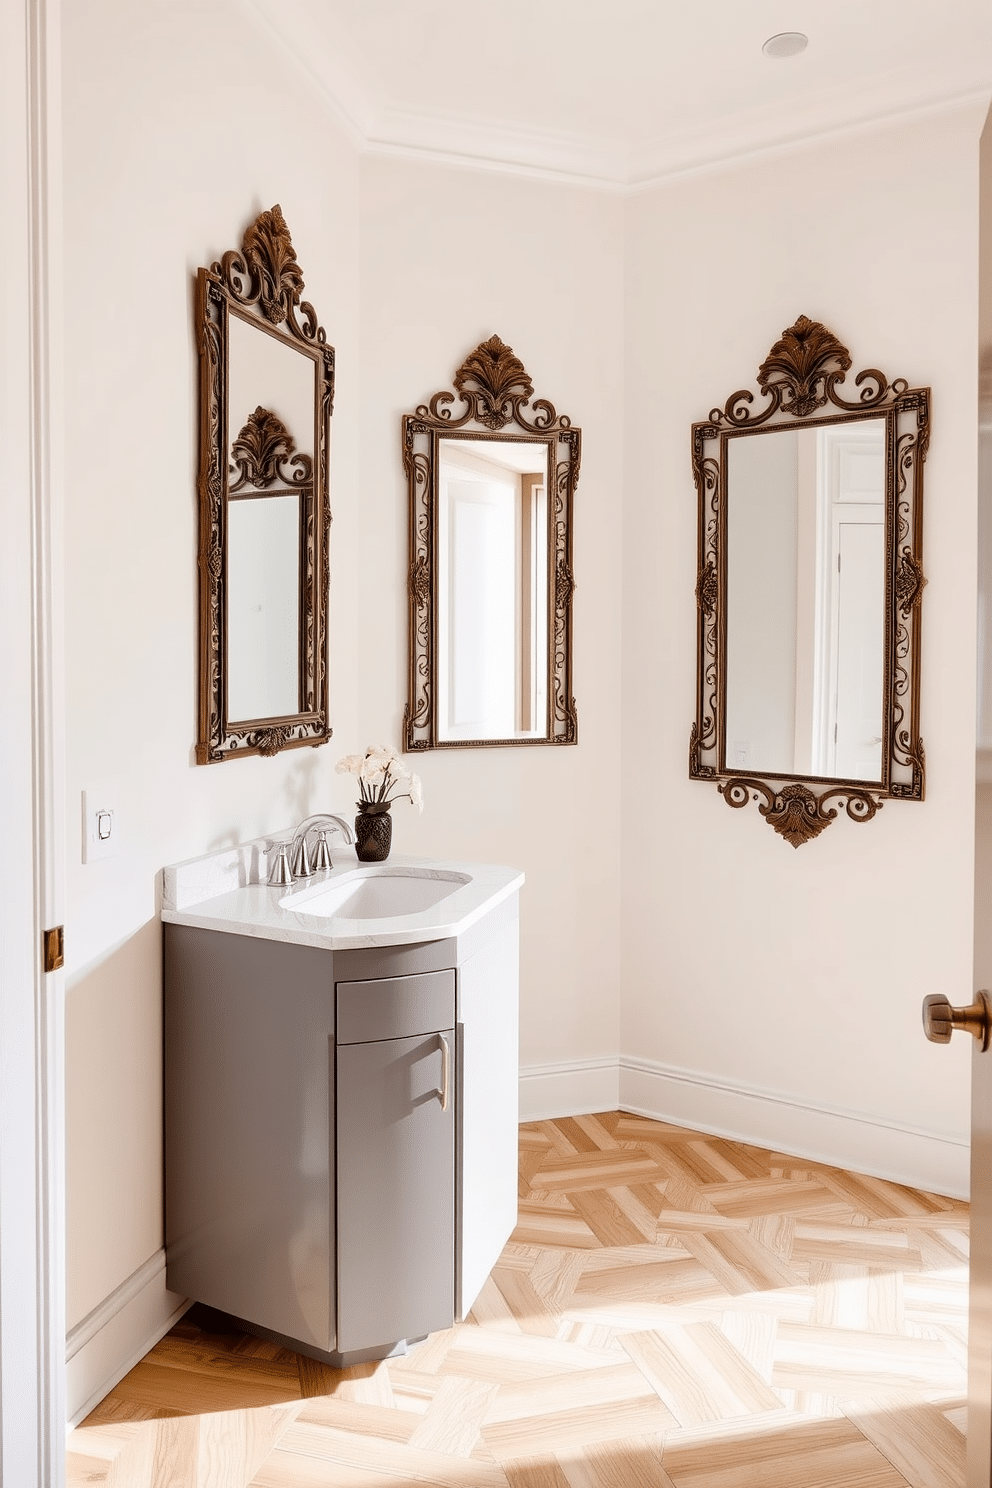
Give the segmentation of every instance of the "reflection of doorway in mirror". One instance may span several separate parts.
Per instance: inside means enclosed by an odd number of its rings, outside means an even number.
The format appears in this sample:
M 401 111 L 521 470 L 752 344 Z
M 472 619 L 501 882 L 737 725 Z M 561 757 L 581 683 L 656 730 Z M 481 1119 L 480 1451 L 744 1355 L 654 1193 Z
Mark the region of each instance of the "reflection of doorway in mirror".
M 813 774 L 845 779 L 880 781 L 883 727 L 885 552 L 885 424 L 882 419 L 816 430 L 817 507 L 817 644 L 814 658 L 812 709 Z
M 547 729 L 547 556 L 546 445 L 512 441 L 440 440 L 438 474 L 438 739 L 447 740 L 541 737 Z
M 779 427 L 727 440 L 727 596 L 725 768 L 738 773 L 793 775 L 880 782 L 884 700 L 885 510 L 885 419 L 879 418 L 808 428 Z

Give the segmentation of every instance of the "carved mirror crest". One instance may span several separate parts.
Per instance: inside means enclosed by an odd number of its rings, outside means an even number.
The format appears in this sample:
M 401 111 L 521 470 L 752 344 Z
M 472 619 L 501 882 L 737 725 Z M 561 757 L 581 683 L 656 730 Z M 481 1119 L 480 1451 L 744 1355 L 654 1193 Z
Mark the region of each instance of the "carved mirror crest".
M 870 368 L 856 375 L 849 399 L 841 387 L 852 364 L 849 352 L 826 327 L 803 316 L 778 339 L 757 374 L 764 402 L 756 408 L 753 392 L 741 389 L 692 428 L 692 467 L 698 497 L 697 704 L 690 740 L 689 777 L 714 782 L 731 808 L 755 802 L 762 817 L 794 848 L 817 837 L 843 809 L 854 822 L 870 821 L 887 798 L 923 801 L 926 758 L 919 730 L 923 475 L 929 435 L 930 392 Z
M 240 251 L 233 250 L 197 274 L 195 315 L 200 364 L 199 544 L 200 626 L 198 764 L 249 754 L 273 755 L 283 749 L 325 743 L 329 738 L 326 652 L 329 534 L 328 451 L 334 384 L 334 353 L 310 303 L 301 300 L 305 282 L 279 205 L 263 213 L 247 228 Z
M 404 724 L 405 749 L 524 744 L 574 744 L 577 739 L 576 707 L 572 692 L 572 508 L 580 461 L 581 432 L 546 399 L 535 399 L 532 380 L 514 351 L 494 335 L 468 356 L 453 378 L 454 393 L 442 390 L 403 419 L 403 459 L 408 481 L 410 517 L 409 607 L 410 617 L 409 697 Z

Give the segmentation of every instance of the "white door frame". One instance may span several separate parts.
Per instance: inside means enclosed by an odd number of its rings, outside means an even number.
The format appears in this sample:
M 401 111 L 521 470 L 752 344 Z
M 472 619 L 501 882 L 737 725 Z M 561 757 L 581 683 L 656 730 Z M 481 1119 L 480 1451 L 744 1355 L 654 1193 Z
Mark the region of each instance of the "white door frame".
M 61 137 L 58 0 L 1 0 L 0 16 L 0 194 L 5 218 L 0 244 L 0 818 L 0 1279 L 0 1483 L 12 1488 L 58 1488 L 64 1481 L 65 1430 L 63 972 L 42 970 L 42 931 L 64 922 L 64 695 L 62 566 Z

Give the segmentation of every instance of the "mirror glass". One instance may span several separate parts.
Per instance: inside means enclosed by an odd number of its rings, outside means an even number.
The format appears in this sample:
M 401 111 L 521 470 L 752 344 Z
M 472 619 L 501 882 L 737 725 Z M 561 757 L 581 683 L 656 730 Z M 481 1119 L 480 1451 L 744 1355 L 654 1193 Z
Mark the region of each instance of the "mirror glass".
M 284 339 L 232 311 L 228 331 L 228 424 L 230 441 L 226 567 L 227 719 L 233 723 L 278 718 L 301 711 L 303 653 L 301 648 L 300 616 L 305 567 L 300 493 L 285 493 L 286 479 L 304 475 L 313 458 L 313 427 L 317 370 L 314 361 Z M 291 454 L 274 446 L 276 423 L 270 422 L 260 437 L 273 441 L 268 452 L 261 443 L 250 451 L 255 458 L 245 461 L 243 445 L 257 409 L 268 411 L 296 445 Z
M 293 493 L 268 497 L 231 497 L 228 515 L 228 578 L 226 596 L 228 625 L 227 708 L 230 720 L 268 719 L 300 711 L 300 621 L 301 545 L 300 496 Z
M 728 436 L 726 460 L 727 501 L 726 666 L 726 769 L 736 772 L 881 782 L 885 677 L 885 418 L 800 427 L 779 427 Z
M 572 744 L 577 740 L 576 706 L 571 690 L 572 638 L 572 509 L 580 462 L 581 432 L 546 399 L 536 397 L 531 379 L 514 351 L 495 335 L 472 351 L 453 377 L 455 392 L 441 391 L 403 418 L 403 454 L 410 504 L 410 559 L 408 587 L 410 609 L 409 698 L 403 722 L 406 750 L 478 746 Z
M 251 321 L 231 309 L 228 324 L 228 426 L 230 441 L 234 440 L 257 406 L 261 406 L 273 412 L 294 437 L 297 451 L 313 456 L 317 367 L 313 358 L 279 334 L 273 334 L 259 321 Z
M 437 723 L 439 740 L 468 740 L 539 737 L 547 733 L 548 528 L 547 509 L 547 443 L 534 441 L 441 438 L 438 456 L 438 616 Z
M 310 304 L 302 299 L 303 277 L 279 206 L 260 214 L 245 232 L 241 248 L 197 272 L 196 327 L 200 354 L 199 551 L 200 641 L 198 763 L 205 764 L 241 754 L 268 754 L 328 740 L 326 625 L 329 565 L 328 446 L 334 382 L 334 354 Z

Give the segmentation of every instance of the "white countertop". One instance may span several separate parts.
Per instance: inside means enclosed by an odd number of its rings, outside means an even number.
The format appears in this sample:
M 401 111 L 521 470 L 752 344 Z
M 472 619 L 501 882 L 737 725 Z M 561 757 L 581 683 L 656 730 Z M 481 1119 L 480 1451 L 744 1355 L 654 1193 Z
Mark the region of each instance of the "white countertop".
M 223 932 L 338 950 L 428 942 L 460 935 L 523 885 L 524 874 L 513 868 L 451 860 L 434 860 L 392 854 L 384 865 L 359 864 L 353 847 L 331 844 L 332 867 L 290 887 L 265 884 L 268 841 L 258 841 L 178 864 L 164 870 L 163 921 Z M 367 866 L 425 878 L 443 878 L 455 873 L 468 879 L 435 905 L 415 913 L 370 919 L 330 918 L 304 912 L 305 901 L 357 877 Z M 292 895 L 299 907 L 285 908 L 279 903 Z

